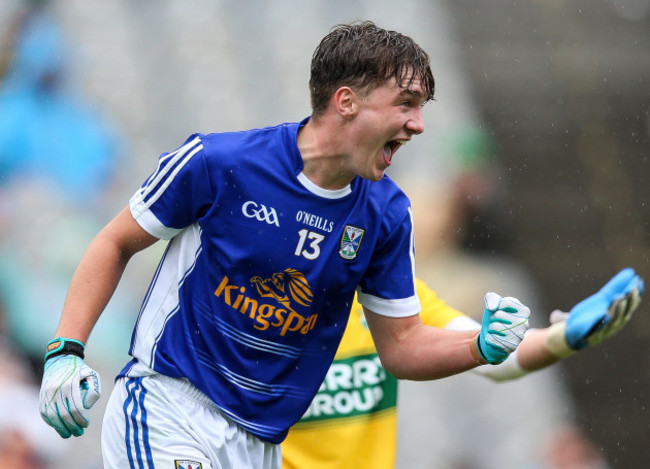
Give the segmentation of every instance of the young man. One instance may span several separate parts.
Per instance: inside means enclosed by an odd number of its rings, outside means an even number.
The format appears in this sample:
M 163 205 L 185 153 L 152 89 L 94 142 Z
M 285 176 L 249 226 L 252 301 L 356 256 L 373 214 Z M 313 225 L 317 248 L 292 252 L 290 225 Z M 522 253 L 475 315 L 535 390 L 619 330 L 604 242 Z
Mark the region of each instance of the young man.
M 130 346 L 131 361 L 120 373 L 108 403 L 102 428 L 102 449 L 105 467 L 174 467 L 269 468 L 281 466 L 280 446 L 290 427 L 305 413 L 325 376 L 339 344 L 356 292 L 384 368 L 400 379 L 436 379 L 489 363 L 501 363 L 516 348 L 528 327 L 529 309 L 515 299 L 488 293 L 481 331 L 449 331 L 422 325 L 414 277 L 411 209 L 407 197 L 384 173 L 399 148 L 424 129 L 420 107 L 434 96 L 434 82 L 427 55 L 410 37 L 364 22 L 335 27 L 320 43 L 312 59 L 310 84 L 313 114 L 302 122 L 240 132 L 190 136 L 178 150 L 161 155 L 157 168 L 118 215 L 91 242 L 72 279 L 55 338 L 48 344 L 41 393 L 41 416 L 64 438 L 81 435 L 89 423 L 86 411 L 100 395 L 99 376 L 83 362 L 84 348 L 93 328 L 114 291 L 130 257 L 161 239 L 170 240 L 141 308 Z
M 395 463 L 397 434 L 397 380 L 382 367 L 365 320 L 361 305 L 355 303 L 344 335 L 334 360 L 320 389 L 306 413 L 290 431 L 282 446 L 283 469 L 349 469 L 365 467 L 376 469 L 392 469 Z M 600 291 L 579 303 L 569 313 L 553 312 L 551 318 L 553 325 L 545 329 L 530 330 L 515 352 L 499 365 L 476 367 L 472 371 L 496 381 L 515 379 L 550 365 L 587 347 L 596 345 L 620 330 L 630 319 L 640 302 L 644 284 L 632 269 L 624 269 L 605 285 Z M 417 279 L 417 291 L 422 307 L 420 315 L 424 324 L 435 327 L 456 330 L 477 330 L 481 327 L 477 322 L 446 304 L 425 283 Z

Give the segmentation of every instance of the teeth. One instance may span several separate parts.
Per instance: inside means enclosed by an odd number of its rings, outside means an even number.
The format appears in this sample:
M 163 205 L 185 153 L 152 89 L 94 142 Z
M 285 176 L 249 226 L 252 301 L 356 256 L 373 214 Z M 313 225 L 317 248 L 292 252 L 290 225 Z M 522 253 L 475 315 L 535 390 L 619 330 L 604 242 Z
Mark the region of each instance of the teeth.
M 408 140 L 404 139 L 397 139 L 393 141 L 393 145 L 392 145 L 395 151 L 408 142 Z

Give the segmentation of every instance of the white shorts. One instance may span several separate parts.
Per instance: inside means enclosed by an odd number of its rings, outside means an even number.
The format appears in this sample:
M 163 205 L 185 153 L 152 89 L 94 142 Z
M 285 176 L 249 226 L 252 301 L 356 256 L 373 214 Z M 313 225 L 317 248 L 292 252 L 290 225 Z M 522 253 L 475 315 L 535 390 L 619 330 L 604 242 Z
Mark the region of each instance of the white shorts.
M 102 428 L 102 453 L 105 468 L 162 469 L 279 469 L 281 465 L 281 446 L 262 441 L 239 426 L 223 414 L 208 397 L 184 379 L 176 379 L 156 374 L 151 376 L 118 379 L 108 401 Z

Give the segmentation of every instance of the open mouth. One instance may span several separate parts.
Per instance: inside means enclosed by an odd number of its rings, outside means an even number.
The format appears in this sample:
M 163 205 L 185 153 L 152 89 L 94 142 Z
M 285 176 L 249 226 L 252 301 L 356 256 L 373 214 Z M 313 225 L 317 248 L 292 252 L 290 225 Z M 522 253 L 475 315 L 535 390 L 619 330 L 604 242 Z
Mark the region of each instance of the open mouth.
M 384 160 L 387 166 L 390 166 L 392 163 L 393 156 L 402 145 L 406 144 L 408 140 L 404 139 L 396 139 L 389 142 L 385 144 L 383 152 Z

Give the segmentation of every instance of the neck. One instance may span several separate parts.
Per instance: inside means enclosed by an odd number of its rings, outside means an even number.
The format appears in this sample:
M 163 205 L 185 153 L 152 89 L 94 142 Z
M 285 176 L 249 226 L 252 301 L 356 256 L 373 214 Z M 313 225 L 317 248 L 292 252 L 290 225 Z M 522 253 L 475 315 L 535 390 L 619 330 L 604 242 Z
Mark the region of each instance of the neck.
M 340 138 L 336 138 L 343 133 L 332 129 L 326 120 L 322 118 L 318 120 L 310 119 L 304 127 L 299 130 L 297 141 L 298 146 L 303 162 L 303 174 L 315 184 L 323 189 L 336 190 L 343 188 L 350 184 L 354 178 L 355 174 L 346 168 L 347 155 L 342 151 Z

